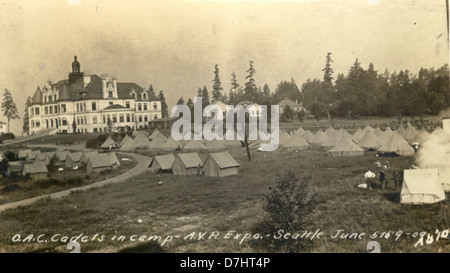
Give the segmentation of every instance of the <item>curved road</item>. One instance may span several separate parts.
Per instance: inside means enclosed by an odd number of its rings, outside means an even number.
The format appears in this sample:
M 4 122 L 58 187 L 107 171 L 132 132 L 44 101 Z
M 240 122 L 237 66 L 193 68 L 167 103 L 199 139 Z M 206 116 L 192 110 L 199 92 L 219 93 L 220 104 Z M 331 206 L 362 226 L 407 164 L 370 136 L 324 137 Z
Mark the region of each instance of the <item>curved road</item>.
M 137 165 L 128 171 L 115 177 L 100 181 L 87 185 L 66 190 L 49 194 L 39 196 L 10 203 L 6 204 L 0 205 L 0 212 L 10 209 L 26 206 L 30 205 L 40 200 L 49 198 L 52 199 L 57 199 L 68 196 L 73 192 L 81 191 L 85 191 L 90 189 L 102 187 L 108 184 L 118 183 L 123 182 L 129 179 L 137 176 L 147 171 L 147 169 L 151 161 L 151 158 L 143 155 L 130 153 L 119 153 L 134 158 L 138 163 Z

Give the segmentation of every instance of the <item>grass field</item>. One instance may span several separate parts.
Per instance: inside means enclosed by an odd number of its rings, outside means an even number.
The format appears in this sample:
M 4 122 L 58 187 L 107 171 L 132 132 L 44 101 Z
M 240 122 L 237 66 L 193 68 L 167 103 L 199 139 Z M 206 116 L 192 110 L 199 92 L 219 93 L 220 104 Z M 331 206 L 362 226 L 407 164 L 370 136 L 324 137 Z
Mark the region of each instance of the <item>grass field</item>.
M 178 177 L 171 174 L 145 174 L 124 183 L 111 185 L 98 189 L 73 194 L 60 200 L 43 200 L 28 207 L 8 210 L 0 214 L 0 252 L 69 252 L 66 248 L 67 240 L 74 236 L 87 236 L 85 242 L 81 242 L 81 252 L 264 252 L 258 240 L 247 239 L 241 242 L 243 234 L 258 230 L 264 216 L 264 197 L 275 184 L 277 173 L 289 169 L 302 176 L 312 174 L 311 191 L 316 194 L 315 208 L 311 216 L 311 230 L 321 229 L 325 235 L 313 241 L 311 252 L 367 252 L 367 243 L 374 240 L 380 243 L 382 252 L 450 252 L 448 239 L 441 239 L 428 245 L 415 247 L 418 237 L 412 238 L 415 232 L 429 232 L 434 234 L 436 230 L 449 229 L 449 200 L 433 205 L 417 206 L 399 204 L 399 190 L 392 189 L 392 183 L 384 192 L 377 187 L 371 191 L 358 188 L 357 185 L 364 182 L 363 175 L 369 168 L 373 169 L 377 157 L 372 153 L 357 157 L 333 158 L 326 156 L 325 152 L 315 149 L 294 153 L 271 152 L 263 153 L 252 151 L 252 161 L 248 161 L 244 148 L 230 148 L 229 152 L 241 163 L 240 175 L 222 178 L 194 177 Z M 381 158 L 389 161 L 392 168 L 404 169 L 415 163 L 413 157 Z M 348 233 L 366 233 L 361 239 L 346 239 L 330 238 L 340 229 Z M 22 240 L 32 234 L 48 242 L 17 242 L 19 235 Z M 391 238 L 379 238 L 379 233 L 391 231 Z M 198 232 L 208 232 L 204 239 L 198 239 Z M 162 236 L 155 243 L 149 236 Z M 212 234 L 219 234 L 217 238 L 207 238 Z M 377 233 L 375 240 L 368 236 Z M 231 239 L 226 237 L 227 233 L 232 233 Z M 189 237 L 194 231 L 196 236 Z M 241 234 L 236 240 L 236 233 Z M 396 241 L 395 234 L 400 235 Z

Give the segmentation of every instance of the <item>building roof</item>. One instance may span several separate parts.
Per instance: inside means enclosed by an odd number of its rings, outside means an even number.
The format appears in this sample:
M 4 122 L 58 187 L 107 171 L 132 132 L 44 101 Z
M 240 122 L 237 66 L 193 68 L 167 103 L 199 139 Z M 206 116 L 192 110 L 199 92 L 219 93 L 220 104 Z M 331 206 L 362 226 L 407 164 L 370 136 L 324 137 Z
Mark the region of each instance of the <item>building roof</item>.
M 238 167 L 240 166 L 238 162 L 227 152 L 221 152 L 217 153 L 211 153 L 209 158 L 216 162 L 220 169 L 230 168 L 234 167 Z
M 299 104 L 291 100 L 291 99 L 286 98 L 282 100 L 278 103 L 278 104 L 280 108 L 283 107 L 288 106 L 292 108 L 293 107 L 301 107 L 303 106 Z
M 32 106 L 34 104 L 39 104 L 43 102 L 42 97 L 42 93 L 40 88 L 38 85 L 37 89 L 34 94 L 32 98 L 31 97 L 32 102 Z
M 182 154 L 178 154 L 178 157 L 186 168 L 191 168 L 198 167 L 199 165 L 203 166 L 203 162 L 202 161 L 197 153 L 184 153 Z

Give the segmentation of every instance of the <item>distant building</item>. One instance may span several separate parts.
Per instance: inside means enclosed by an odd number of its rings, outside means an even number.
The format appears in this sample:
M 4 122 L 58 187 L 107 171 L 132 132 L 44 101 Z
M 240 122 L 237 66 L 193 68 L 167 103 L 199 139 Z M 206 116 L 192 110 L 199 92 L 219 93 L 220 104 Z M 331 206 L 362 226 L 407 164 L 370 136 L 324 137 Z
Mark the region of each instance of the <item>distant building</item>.
M 114 129 L 125 128 L 139 129 L 147 127 L 149 121 L 162 117 L 161 102 L 155 97 L 150 95 L 149 91 L 132 82 L 117 82 L 115 78 L 110 77 L 106 74 L 98 75 L 85 75 L 80 69 L 80 64 L 75 56 L 72 65 L 72 70 L 67 79 L 53 83 L 48 81 L 42 90 L 39 86 L 32 98 L 32 103 L 29 108 L 30 120 L 30 133 L 36 133 L 41 130 L 54 129 L 61 133 L 70 133 L 74 132 L 81 133 L 106 132 Z
M 302 111 L 305 111 L 305 113 L 307 112 L 306 108 L 303 107 L 301 102 L 300 101 L 300 105 L 297 100 L 295 101 L 293 101 L 287 98 L 281 100 L 278 104 L 280 112 L 280 115 L 283 114 L 283 113 L 287 106 L 295 113 Z

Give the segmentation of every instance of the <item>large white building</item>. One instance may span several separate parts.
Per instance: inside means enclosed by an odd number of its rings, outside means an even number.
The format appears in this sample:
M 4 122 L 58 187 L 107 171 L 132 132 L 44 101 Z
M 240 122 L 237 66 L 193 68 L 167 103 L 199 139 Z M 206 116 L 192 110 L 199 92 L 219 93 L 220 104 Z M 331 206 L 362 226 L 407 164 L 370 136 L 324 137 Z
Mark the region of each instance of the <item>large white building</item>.
M 148 122 L 154 119 L 162 118 L 161 103 L 155 96 L 151 96 L 149 92 L 135 83 L 125 83 L 119 82 L 105 74 L 99 75 L 85 75 L 80 69 L 80 64 L 75 56 L 72 65 L 72 70 L 67 79 L 53 83 L 49 81 L 42 89 L 38 87 L 32 98 L 32 103 L 29 109 L 30 134 L 34 134 L 41 130 L 53 129 L 61 133 L 69 133 L 76 132 L 81 133 L 106 132 L 112 129 L 123 128 L 141 129 L 148 127 Z

